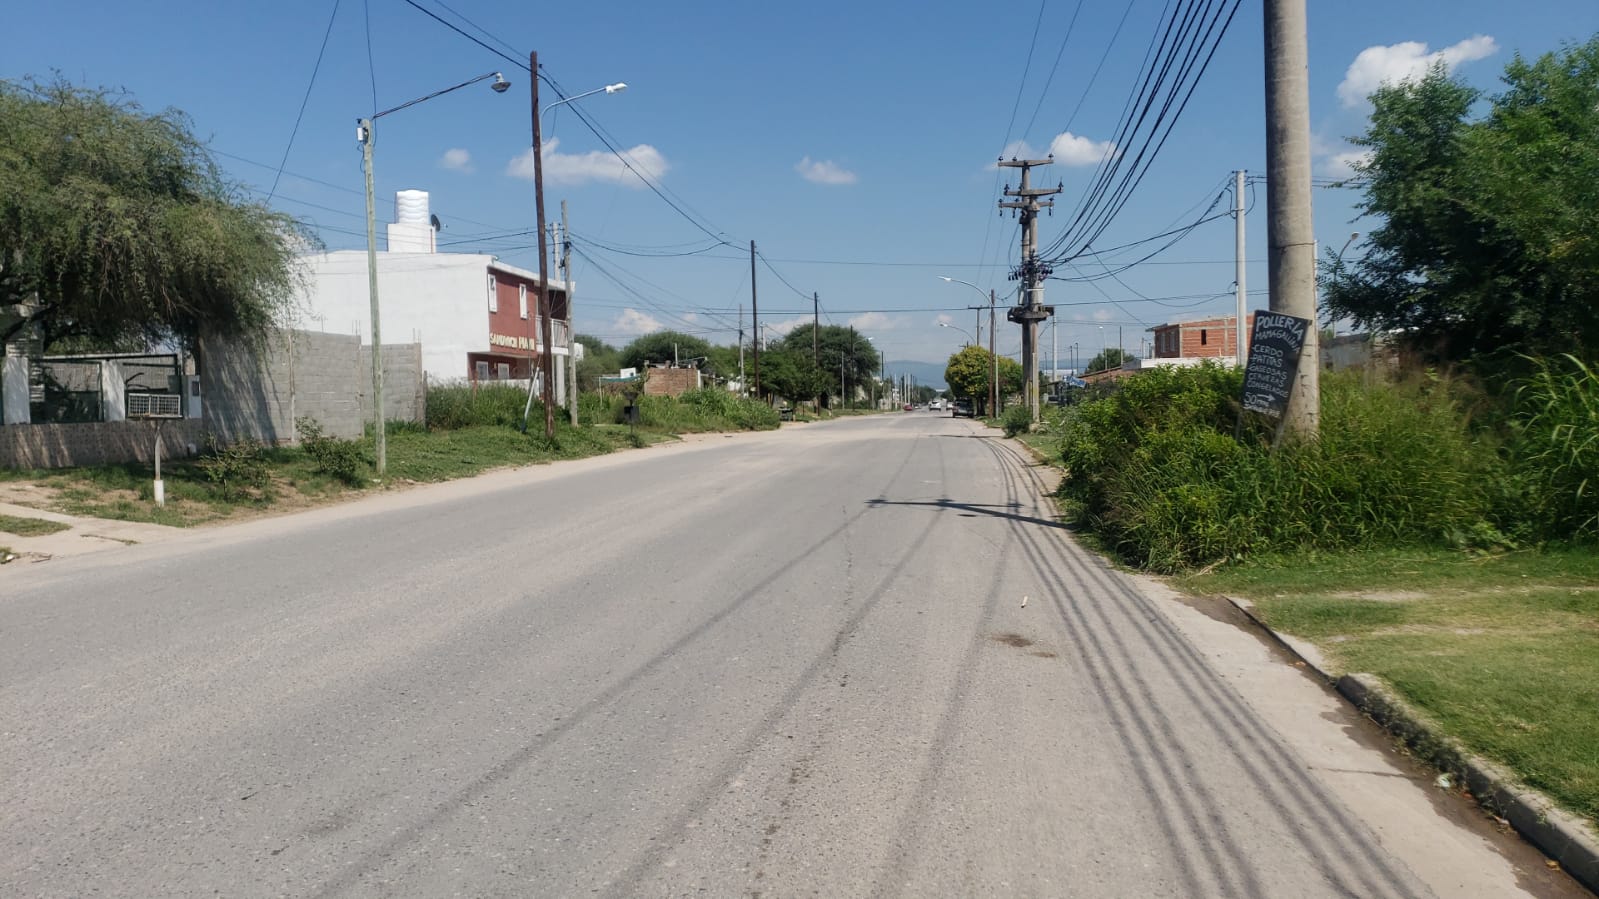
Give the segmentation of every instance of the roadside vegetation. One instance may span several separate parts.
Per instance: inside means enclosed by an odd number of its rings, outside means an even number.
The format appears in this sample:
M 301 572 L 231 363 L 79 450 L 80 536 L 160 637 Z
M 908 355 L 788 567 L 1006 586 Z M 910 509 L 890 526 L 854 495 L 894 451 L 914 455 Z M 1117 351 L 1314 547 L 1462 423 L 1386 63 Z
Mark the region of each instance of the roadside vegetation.
M 1599 554 L 1587 548 L 1469 554 L 1438 548 L 1375 549 L 1353 554 L 1267 556 L 1177 581 L 1190 592 L 1246 596 L 1270 626 L 1315 642 L 1338 674 L 1365 671 L 1381 678 L 1467 749 L 1500 764 L 1571 811 L 1599 823 L 1599 643 Z
M 47 535 L 69 529 L 69 525 L 43 519 L 0 514 L 0 532 L 19 537 L 30 537 Z
M 436 387 L 428 392 L 428 427 L 408 422 L 388 422 L 387 455 L 389 486 L 433 482 L 471 476 L 488 470 L 587 457 L 665 441 L 680 433 L 769 429 L 778 427 L 778 416 L 769 406 L 712 389 L 691 392 L 680 397 L 639 397 L 640 421 L 636 427 L 621 423 L 625 398 L 588 394 L 580 397 L 580 426 L 572 429 L 564 410 L 558 410 L 555 439 L 544 438 L 542 405 L 533 403 L 529 434 L 520 432 L 526 392 L 509 386 L 457 386 Z M 372 428 L 358 440 L 327 436 L 318 422 L 302 418 L 298 423 L 300 445 L 269 448 L 249 439 L 224 446 L 211 441 L 198 459 L 164 461 L 165 507 L 154 505 L 151 465 L 135 463 L 40 471 L 0 471 L 0 481 L 26 481 L 39 487 L 40 505 L 69 514 L 183 526 L 303 508 L 383 488 L 374 482 Z
M 1354 142 L 1370 154 L 1358 165 L 1365 213 L 1380 219 L 1352 259 L 1330 253 L 1321 264 L 1328 313 L 1379 333 L 1399 350 L 1400 364 L 1323 376 L 1318 435 L 1280 438 L 1272 421 L 1240 410 L 1241 372 L 1214 366 L 1149 369 L 1069 408 L 1042 433 L 1065 470 L 1059 493 L 1065 513 L 1100 548 L 1133 567 L 1174 576 L 1189 591 L 1248 596 L 1270 626 L 1315 642 L 1339 671 L 1374 673 L 1463 746 L 1501 764 L 1591 823 L 1599 818 L 1599 558 L 1599 316 L 1599 210 L 1592 193 L 1599 171 L 1599 38 L 1530 60 L 1518 56 L 1506 68 L 1503 93 L 1486 99 L 1439 67 L 1423 79 L 1384 86 L 1373 95 L 1369 129 Z

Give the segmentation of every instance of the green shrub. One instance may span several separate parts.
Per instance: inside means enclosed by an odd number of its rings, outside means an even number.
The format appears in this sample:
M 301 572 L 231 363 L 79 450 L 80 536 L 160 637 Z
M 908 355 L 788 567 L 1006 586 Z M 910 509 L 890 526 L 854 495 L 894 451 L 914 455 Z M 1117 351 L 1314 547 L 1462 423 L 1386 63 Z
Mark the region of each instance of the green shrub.
M 1537 359 L 1533 375 L 1519 383 L 1513 394 L 1508 455 L 1512 474 L 1510 498 L 1526 531 L 1536 539 L 1589 542 L 1599 538 L 1599 371 L 1568 354 L 1552 362 Z
M 476 425 L 496 425 L 521 427 L 527 402 L 526 388 L 505 384 L 480 384 L 475 387 L 468 383 L 455 383 L 430 387 L 427 393 L 426 406 L 427 427 L 432 430 L 455 430 Z M 535 396 L 531 417 L 543 420 L 543 406 Z
M 1013 437 L 1030 430 L 1032 423 L 1032 418 L 1030 410 L 1026 405 L 1013 406 L 1005 410 L 1001 420 L 1004 431 L 1007 437 Z
M 313 462 L 315 469 L 336 479 L 349 486 L 361 486 L 364 482 L 368 462 L 361 442 L 324 435 L 319 423 L 309 417 L 301 417 L 296 419 L 302 449 Z
M 1142 373 L 1117 394 L 1067 411 L 1062 452 L 1069 471 L 1060 492 L 1075 503 L 1083 521 L 1127 561 L 1156 570 L 1171 571 L 1255 553 L 1422 544 L 1478 544 L 1504 541 L 1493 521 L 1494 495 L 1504 472 L 1492 446 L 1474 434 L 1448 383 L 1434 380 L 1398 385 L 1368 385 L 1353 377 L 1324 377 L 1319 438 L 1269 447 L 1263 422 L 1237 423 L 1237 372 L 1176 368 Z
M 265 491 L 270 483 L 270 474 L 264 455 L 265 449 L 262 443 L 250 437 L 246 437 L 227 445 L 221 444 L 214 434 L 206 434 L 204 441 L 204 452 L 198 463 L 208 482 L 215 486 L 225 500 L 245 497 L 250 490 Z
M 736 430 L 762 430 L 778 428 L 780 421 L 778 413 L 765 403 L 737 396 L 719 388 L 709 387 L 683 393 L 678 397 L 642 395 L 636 398 L 640 426 L 677 433 Z M 623 424 L 627 400 L 623 395 L 581 394 L 579 402 L 579 421 L 584 424 Z

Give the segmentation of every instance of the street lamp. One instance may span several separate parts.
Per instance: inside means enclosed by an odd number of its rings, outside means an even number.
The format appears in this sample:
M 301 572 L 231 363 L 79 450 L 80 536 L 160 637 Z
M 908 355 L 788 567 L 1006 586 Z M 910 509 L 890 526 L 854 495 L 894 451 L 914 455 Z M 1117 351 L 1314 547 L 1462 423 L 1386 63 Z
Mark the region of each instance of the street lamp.
M 543 401 L 545 413 L 545 435 L 547 439 L 554 439 L 554 373 L 552 348 L 553 334 L 549 303 L 545 213 L 542 174 L 542 118 L 539 102 L 539 82 L 541 78 L 536 51 L 530 53 L 529 70 L 533 74 L 531 90 L 532 130 L 536 216 L 539 287 L 539 309 L 543 311 L 540 337 L 544 347 L 542 359 Z M 613 94 L 626 90 L 626 83 L 618 82 L 561 99 L 544 108 L 544 112 L 597 93 Z M 525 405 L 522 432 L 526 432 L 533 391 L 533 377 L 529 372 L 529 392 Z
M 989 348 L 991 359 L 990 398 L 990 415 L 998 415 L 999 409 L 999 392 L 998 357 L 994 350 L 995 333 L 994 310 L 995 296 L 992 290 L 987 293 L 986 298 L 989 302 L 990 312 L 990 344 Z M 951 283 L 959 283 L 971 287 L 983 297 L 984 293 L 981 288 L 971 282 L 944 276 L 938 276 L 941 280 Z
M 380 479 L 386 472 L 386 421 L 384 415 L 378 282 L 375 243 L 375 208 L 373 166 L 374 127 L 376 119 L 493 77 L 492 89 L 496 93 L 504 93 L 510 86 L 500 72 L 491 72 L 376 113 L 369 118 L 358 119 L 358 139 L 362 144 L 366 210 L 367 253 L 372 342 L 372 368 L 375 429 L 375 470 Z
M 968 338 L 968 346 L 974 345 L 972 342 L 972 335 L 963 329 L 946 322 L 938 322 L 939 326 L 956 330 Z

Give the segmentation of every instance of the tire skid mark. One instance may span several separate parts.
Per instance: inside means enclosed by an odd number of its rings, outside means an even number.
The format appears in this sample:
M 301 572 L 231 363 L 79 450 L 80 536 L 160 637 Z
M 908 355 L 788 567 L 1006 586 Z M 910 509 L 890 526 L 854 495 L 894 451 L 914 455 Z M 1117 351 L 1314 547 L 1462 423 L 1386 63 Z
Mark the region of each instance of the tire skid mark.
M 1233 757 L 1261 791 L 1269 807 L 1333 885 L 1352 896 L 1397 895 L 1394 885 L 1413 880 L 1400 875 L 1386 858 L 1373 850 L 1370 835 L 1347 817 L 1303 770 L 1303 764 L 1283 744 L 1281 737 L 1260 721 L 1241 696 L 1229 687 L 1202 656 L 1146 596 L 1068 541 L 1057 554 L 1082 584 L 1099 586 L 1111 597 L 1119 596 L 1128 602 L 1071 603 L 1086 631 L 1091 633 L 1084 608 L 1090 608 L 1126 658 L 1132 658 L 1106 606 L 1112 606 L 1146 644 L 1194 709 L 1198 710 L 1218 736 L 1233 748 Z M 1307 837 L 1306 819 L 1314 822 L 1319 832 L 1338 832 L 1339 843 L 1357 848 L 1367 865 L 1348 860 L 1349 872 L 1363 887 L 1352 887 L 1330 854 Z M 1031 533 L 1026 537 L 1035 547 L 1038 573 L 1054 579 L 1064 590 L 1064 578 L 1044 564 L 1045 549 Z M 996 456 L 1006 455 L 1011 466 L 1025 470 L 1027 463 L 1007 448 L 995 447 Z M 1154 699 L 1145 681 L 1138 677 L 1144 696 Z M 1057 597 L 1056 606 L 1064 617 L 1068 613 Z M 1294 781 L 1295 790 L 1279 785 L 1283 781 Z

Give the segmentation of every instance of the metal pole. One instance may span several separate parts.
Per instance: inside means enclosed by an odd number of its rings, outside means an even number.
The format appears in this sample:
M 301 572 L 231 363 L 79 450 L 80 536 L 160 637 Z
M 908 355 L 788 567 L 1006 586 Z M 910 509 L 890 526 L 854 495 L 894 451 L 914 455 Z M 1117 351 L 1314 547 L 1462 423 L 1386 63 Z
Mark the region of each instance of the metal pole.
M 383 387 L 378 282 L 375 237 L 375 204 L 373 174 L 374 120 L 361 118 L 366 217 L 367 253 L 372 344 L 371 350 L 374 414 L 375 470 L 380 480 L 386 472 L 386 433 L 383 404 Z
M 739 350 L 739 376 L 740 396 L 749 396 L 748 385 L 745 380 L 744 350 L 745 346 L 745 336 L 743 324 L 743 310 L 740 303 L 738 320 Z
M 1319 425 L 1319 346 L 1316 322 L 1314 233 L 1312 217 L 1306 0 L 1264 0 L 1266 107 L 1268 277 L 1270 310 L 1310 320 L 1283 423 L 1284 430 L 1302 436 L 1315 436 Z
M 554 414 L 552 323 L 549 295 L 545 213 L 542 178 L 542 146 L 539 107 L 539 69 L 536 50 L 529 53 L 531 80 L 532 139 L 534 150 L 534 182 L 536 211 L 537 245 L 539 260 L 539 300 L 538 311 L 541 316 L 540 338 L 542 343 L 542 353 L 538 358 L 544 381 L 541 392 L 544 405 L 545 437 L 553 440 L 555 431 Z
M 1234 192 L 1235 196 L 1235 265 L 1236 299 L 1235 356 L 1237 366 L 1244 366 L 1246 359 L 1245 353 L 1246 285 L 1246 238 L 1244 193 L 1245 187 L 1245 170 L 1238 170 L 1235 174 Z
M 819 294 L 813 291 L 813 363 L 819 364 Z

